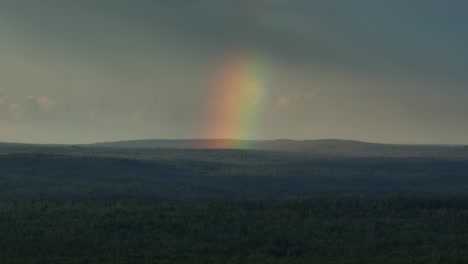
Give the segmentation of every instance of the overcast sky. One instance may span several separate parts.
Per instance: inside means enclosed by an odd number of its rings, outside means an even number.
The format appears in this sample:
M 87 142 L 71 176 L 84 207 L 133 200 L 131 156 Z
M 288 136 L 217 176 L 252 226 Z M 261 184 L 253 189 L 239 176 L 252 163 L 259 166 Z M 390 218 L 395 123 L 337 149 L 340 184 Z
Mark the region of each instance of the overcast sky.
M 254 139 L 316 139 L 329 138 L 352 139 L 374 142 L 468 144 L 468 1 L 392 0 L 157 0 L 0 0 L 0 141 L 42 143 L 82 143 L 131 139 L 166 138 L 205 138 L 211 125 L 212 105 L 217 99 L 210 81 L 223 58 L 243 47 L 251 48 L 255 54 L 248 55 L 264 61 L 265 89 L 269 95 L 263 99 Z M 233 135 L 216 135 L 227 138 Z

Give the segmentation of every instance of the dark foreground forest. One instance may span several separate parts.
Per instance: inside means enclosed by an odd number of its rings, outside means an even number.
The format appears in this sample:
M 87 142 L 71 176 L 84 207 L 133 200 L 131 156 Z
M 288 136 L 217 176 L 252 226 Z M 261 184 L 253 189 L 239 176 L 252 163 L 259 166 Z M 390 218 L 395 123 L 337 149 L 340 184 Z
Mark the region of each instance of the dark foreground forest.
M 279 201 L 256 201 L 180 203 L 137 203 L 99 205 L 87 203 L 25 203 L 0 205 L 0 231 L 1 263 L 206 263 L 468 263 L 468 200 L 426 197 L 392 197 L 375 199 L 352 198 L 348 199 L 332 199 L 328 198 Z
M 66 146 L 25 146 L 7 145 L 0 148 L 0 263 L 261 263 L 468 263 L 468 160 L 464 155 L 446 156 L 436 153 L 428 155 L 337 156 L 291 151 L 249 150 L 139 149 Z

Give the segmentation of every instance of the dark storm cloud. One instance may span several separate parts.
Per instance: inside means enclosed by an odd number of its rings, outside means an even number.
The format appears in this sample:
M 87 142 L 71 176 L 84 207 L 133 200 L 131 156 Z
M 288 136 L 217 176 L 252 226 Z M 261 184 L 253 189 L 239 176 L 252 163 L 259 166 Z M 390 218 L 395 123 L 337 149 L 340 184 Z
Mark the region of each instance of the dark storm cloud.
M 34 30 L 37 34 L 60 36 L 66 39 L 80 38 L 84 46 L 83 35 L 93 39 L 94 44 L 99 38 L 114 37 L 116 42 L 119 38 L 111 33 L 116 30 L 130 31 L 135 30 L 143 31 L 149 43 L 157 40 L 158 35 L 182 41 L 187 47 L 209 51 L 249 46 L 271 54 L 281 60 L 293 60 L 322 67 L 339 67 L 349 71 L 376 72 L 382 74 L 416 74 L 434 79 L 434 74 L 444 79 L 466 80 L 463 70 L 468 65 L 468 36 L 467 19 L 463 10 L 468 10 L 468 3 L 461 1 L 371 1 L 367 0 L 355 1 L 334 0 L 324 1 L 297 0 L 293 1 L 271 0 L 191 0 L 129 1 L 125 0 L 81 1 L 49 1 L 8 1 L 31 23 L 44 26 Z
M 193 48 L 212 50 L 231 48 L 244 45 L 253 47 L 269 53 L 281 60 L 290 60 L 320 67 L 338 67 L 349 71 L 372 72 L 385 75 L 417 75 L 421 78 L 440 78 L 446 80 L 467 81 L 463 69 L 468 65 L 468 36 L 467 19 L 464 10 L 468 10 L 468 3 L 461 1 L 368 1 L 319 1 L 299 0 L 293 1 L 269 0 L 259 1 L 239 0 L 235 1 L 209 0 L 195 0 L 191 1 L 139 1 L 131 6 L 128 1 L 101 1 L 97 4 L 103 13 L 113 11 L 125 17 L 132 17 L 131 23 L 165 32 L 172 37 L 180 39 Z

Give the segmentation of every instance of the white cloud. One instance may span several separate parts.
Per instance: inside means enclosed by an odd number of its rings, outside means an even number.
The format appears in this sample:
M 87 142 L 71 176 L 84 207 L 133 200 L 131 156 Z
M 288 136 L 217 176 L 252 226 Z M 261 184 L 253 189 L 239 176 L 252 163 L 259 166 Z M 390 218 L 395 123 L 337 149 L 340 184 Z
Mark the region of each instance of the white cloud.
M 316 88 L 312 90 L 304 93 L 303 98 L 306 101 L 312 100 L 317 97 L 320 93 L 320 89 Z
M 36 102 L 39 108 L 44 111 L 48 112 L 49 111 L 55 106 L 56 102 L 52 99 L 49 97 L 44 95 L 40 96 L 35 96 L 34 94 L 30 94 L 25 97 L 26 99 L 27 100 Z
M 7 137 L 10 136 L 14 135 L 14 133 L 13 128 L 10 122 L 5 120 L 0 120 L 0 136 L 4 137 L 3 138 L 7 136 Z
M 27 109 L 24 108 L 19 104 L 15 102 L 14 102 L 9 105 L 9 111 L 10 117 L 14 119 L 18 119 L 22 117 Z
M 311 101 L 316 97 L 317 97 L 320 91 L 319 89 L 313 89 L 315 90 L 308 91 L 302 90 L 296 91 L 291 94 L 287 95 L 280 95 L 276 97 L 276 104 L 278 107 L 282 107 L 297 106 L 303 104 L 309 103 Z
M 284 107 L 289 106 L 291 103 L 290 98 L 288 96 L 282 95 L 280 96 L 278 96 L 276 101 L 277 105 L 277 106 Z
M 36 103 L 38 104 L 41 109 L 45 111 L 49 111 L 54 107 L 55 103 L 55 101 L 49 97 L 47 96 L 39 96 L 35 98 Z
M 147 112 L 147 110 L 145 108 L 141 107 L 135 109 L 133 109 L 132 118 L 132 119 L 136 121 L 142 120 L 145 116 Z

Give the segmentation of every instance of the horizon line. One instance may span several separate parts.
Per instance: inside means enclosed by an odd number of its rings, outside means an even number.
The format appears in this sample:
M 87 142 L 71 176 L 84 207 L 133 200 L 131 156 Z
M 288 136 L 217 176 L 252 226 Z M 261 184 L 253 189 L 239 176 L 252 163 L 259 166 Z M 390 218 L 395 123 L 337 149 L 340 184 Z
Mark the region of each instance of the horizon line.
M 83 143 L 55 143 L 51 142 L 47 143 L 18 142 L 6 141 L 0 141 L 0 144 L 7 144 L 30 145 L 40 145 L 45 146 L 49 145 L 56 146 L 82 146 L 91 145 L 106 144 L 127 142 L 150 141 L 227 141 L 262 142 L 285 141 L 301 142 L 308 141 L 333 141 L 352 142 L 373 144 L 388 145 L 407 145 L 412 146 L 418 145 L 431 146 L 468 146 L 468 143 L 400 143 L 379 142 L 350 139 L 331 138 L 311 139 L 296 139 L 286 138 L 264 139 L 246 139 L 224 138 L 144 138 L 142 139 L 124 139 L 120 140 L 100 141 L 91 142 Z

